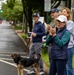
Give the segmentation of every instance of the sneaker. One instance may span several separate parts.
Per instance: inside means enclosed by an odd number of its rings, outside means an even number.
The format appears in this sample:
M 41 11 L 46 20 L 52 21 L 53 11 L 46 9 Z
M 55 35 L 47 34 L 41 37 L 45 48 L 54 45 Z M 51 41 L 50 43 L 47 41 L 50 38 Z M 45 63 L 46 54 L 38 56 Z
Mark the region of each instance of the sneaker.
M 44 75 L 44 72 L 42 71 L 41 70 L 40 75 Z
M 35 75 L 35 71 L 31 71 L 27 74 L 30 75 Z

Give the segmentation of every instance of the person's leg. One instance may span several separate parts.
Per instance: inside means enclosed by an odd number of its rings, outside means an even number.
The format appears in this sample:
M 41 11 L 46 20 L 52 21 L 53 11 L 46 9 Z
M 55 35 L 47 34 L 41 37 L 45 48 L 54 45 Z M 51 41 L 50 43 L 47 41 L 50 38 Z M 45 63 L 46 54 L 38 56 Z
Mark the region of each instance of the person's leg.
M 39 54 L 41 54 L 42 47 L 42 43 L 36 43 L 34 47 L 36 55 L 37 55 L 38 58 Z M 44 74 L 43 63 L 42 57 L 41 56 L 39 61 L 40 67 L 40 75 L 43 75 Z
M 51 45 L 49 45 L 48 47 L 48 51 L 49 61 L 50 64 L 51 59 L 50 55 L 51 49 Z
M 31 43 L 30 47 L 29 48 L 29 56 L 30 58 L 34 58 L 35 51 L 34 50 L 34 43 Z
M 67 75 L 67 66 L 66 64 L 64 71 L 64 75 Z
M 74 46 L 73 48 L 69 48 L 68 51 L 68 58 L 67 67 L 67 71 L 68 75 L 73 75 L 72 63 L 72 59 L 74 52 Z
M 31 43 L 30 47 L 29 48 L 29 56 L 30 58 L 34 58 L 35 51 L 34 50 L 34 43 Z M 32 66 L 30 73 L 31 74 L 35 73 L 34 68 Z
M 67 59 L 57 59 L 56 62 L 57 71 L 57 75 L 64 75 L 64 71 L 67 61 Z
M 49 75 L 56 75 L 57 70 L 56 67 L 56 60 L 52 59 L 50 63 L 50 66 Z

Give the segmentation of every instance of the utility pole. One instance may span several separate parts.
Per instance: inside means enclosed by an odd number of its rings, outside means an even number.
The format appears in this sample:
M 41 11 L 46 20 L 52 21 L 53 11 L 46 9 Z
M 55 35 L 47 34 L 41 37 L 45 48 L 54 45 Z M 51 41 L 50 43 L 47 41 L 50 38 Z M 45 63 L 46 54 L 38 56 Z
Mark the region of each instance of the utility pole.
M 23 20 L 22 25 L 22 32 L 24 32 L 24 28 L 25 18 L 24 12 L 23 14 L 23 18 L 22 22 Z

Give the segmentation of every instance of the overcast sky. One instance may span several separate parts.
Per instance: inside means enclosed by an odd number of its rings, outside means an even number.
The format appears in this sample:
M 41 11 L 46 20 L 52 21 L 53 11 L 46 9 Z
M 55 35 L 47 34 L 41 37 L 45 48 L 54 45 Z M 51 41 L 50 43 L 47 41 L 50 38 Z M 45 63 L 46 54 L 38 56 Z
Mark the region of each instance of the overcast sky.
M 4 2 L 6 2 L 6 0 L 1 0 Z
M 0 0 L 0 2 L 6 2 L 6 0 Z
M 6 0 L 0 0 L 0 10 L 2 6 L 2 2 L 4 2 L 5 4 Z

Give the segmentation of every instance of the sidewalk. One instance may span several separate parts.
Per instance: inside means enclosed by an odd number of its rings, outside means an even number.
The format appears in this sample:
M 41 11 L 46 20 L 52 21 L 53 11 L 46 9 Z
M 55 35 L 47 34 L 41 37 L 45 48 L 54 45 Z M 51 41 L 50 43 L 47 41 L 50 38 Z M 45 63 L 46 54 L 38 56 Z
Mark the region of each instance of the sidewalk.
M 13 27 L 9 24 L 8 24 L 2 23 L 4 24 L 0 24 L 0 52 L 24 52 L 25 54 L 26 47 L 22 40 L 20 38 L 12 28 Z

